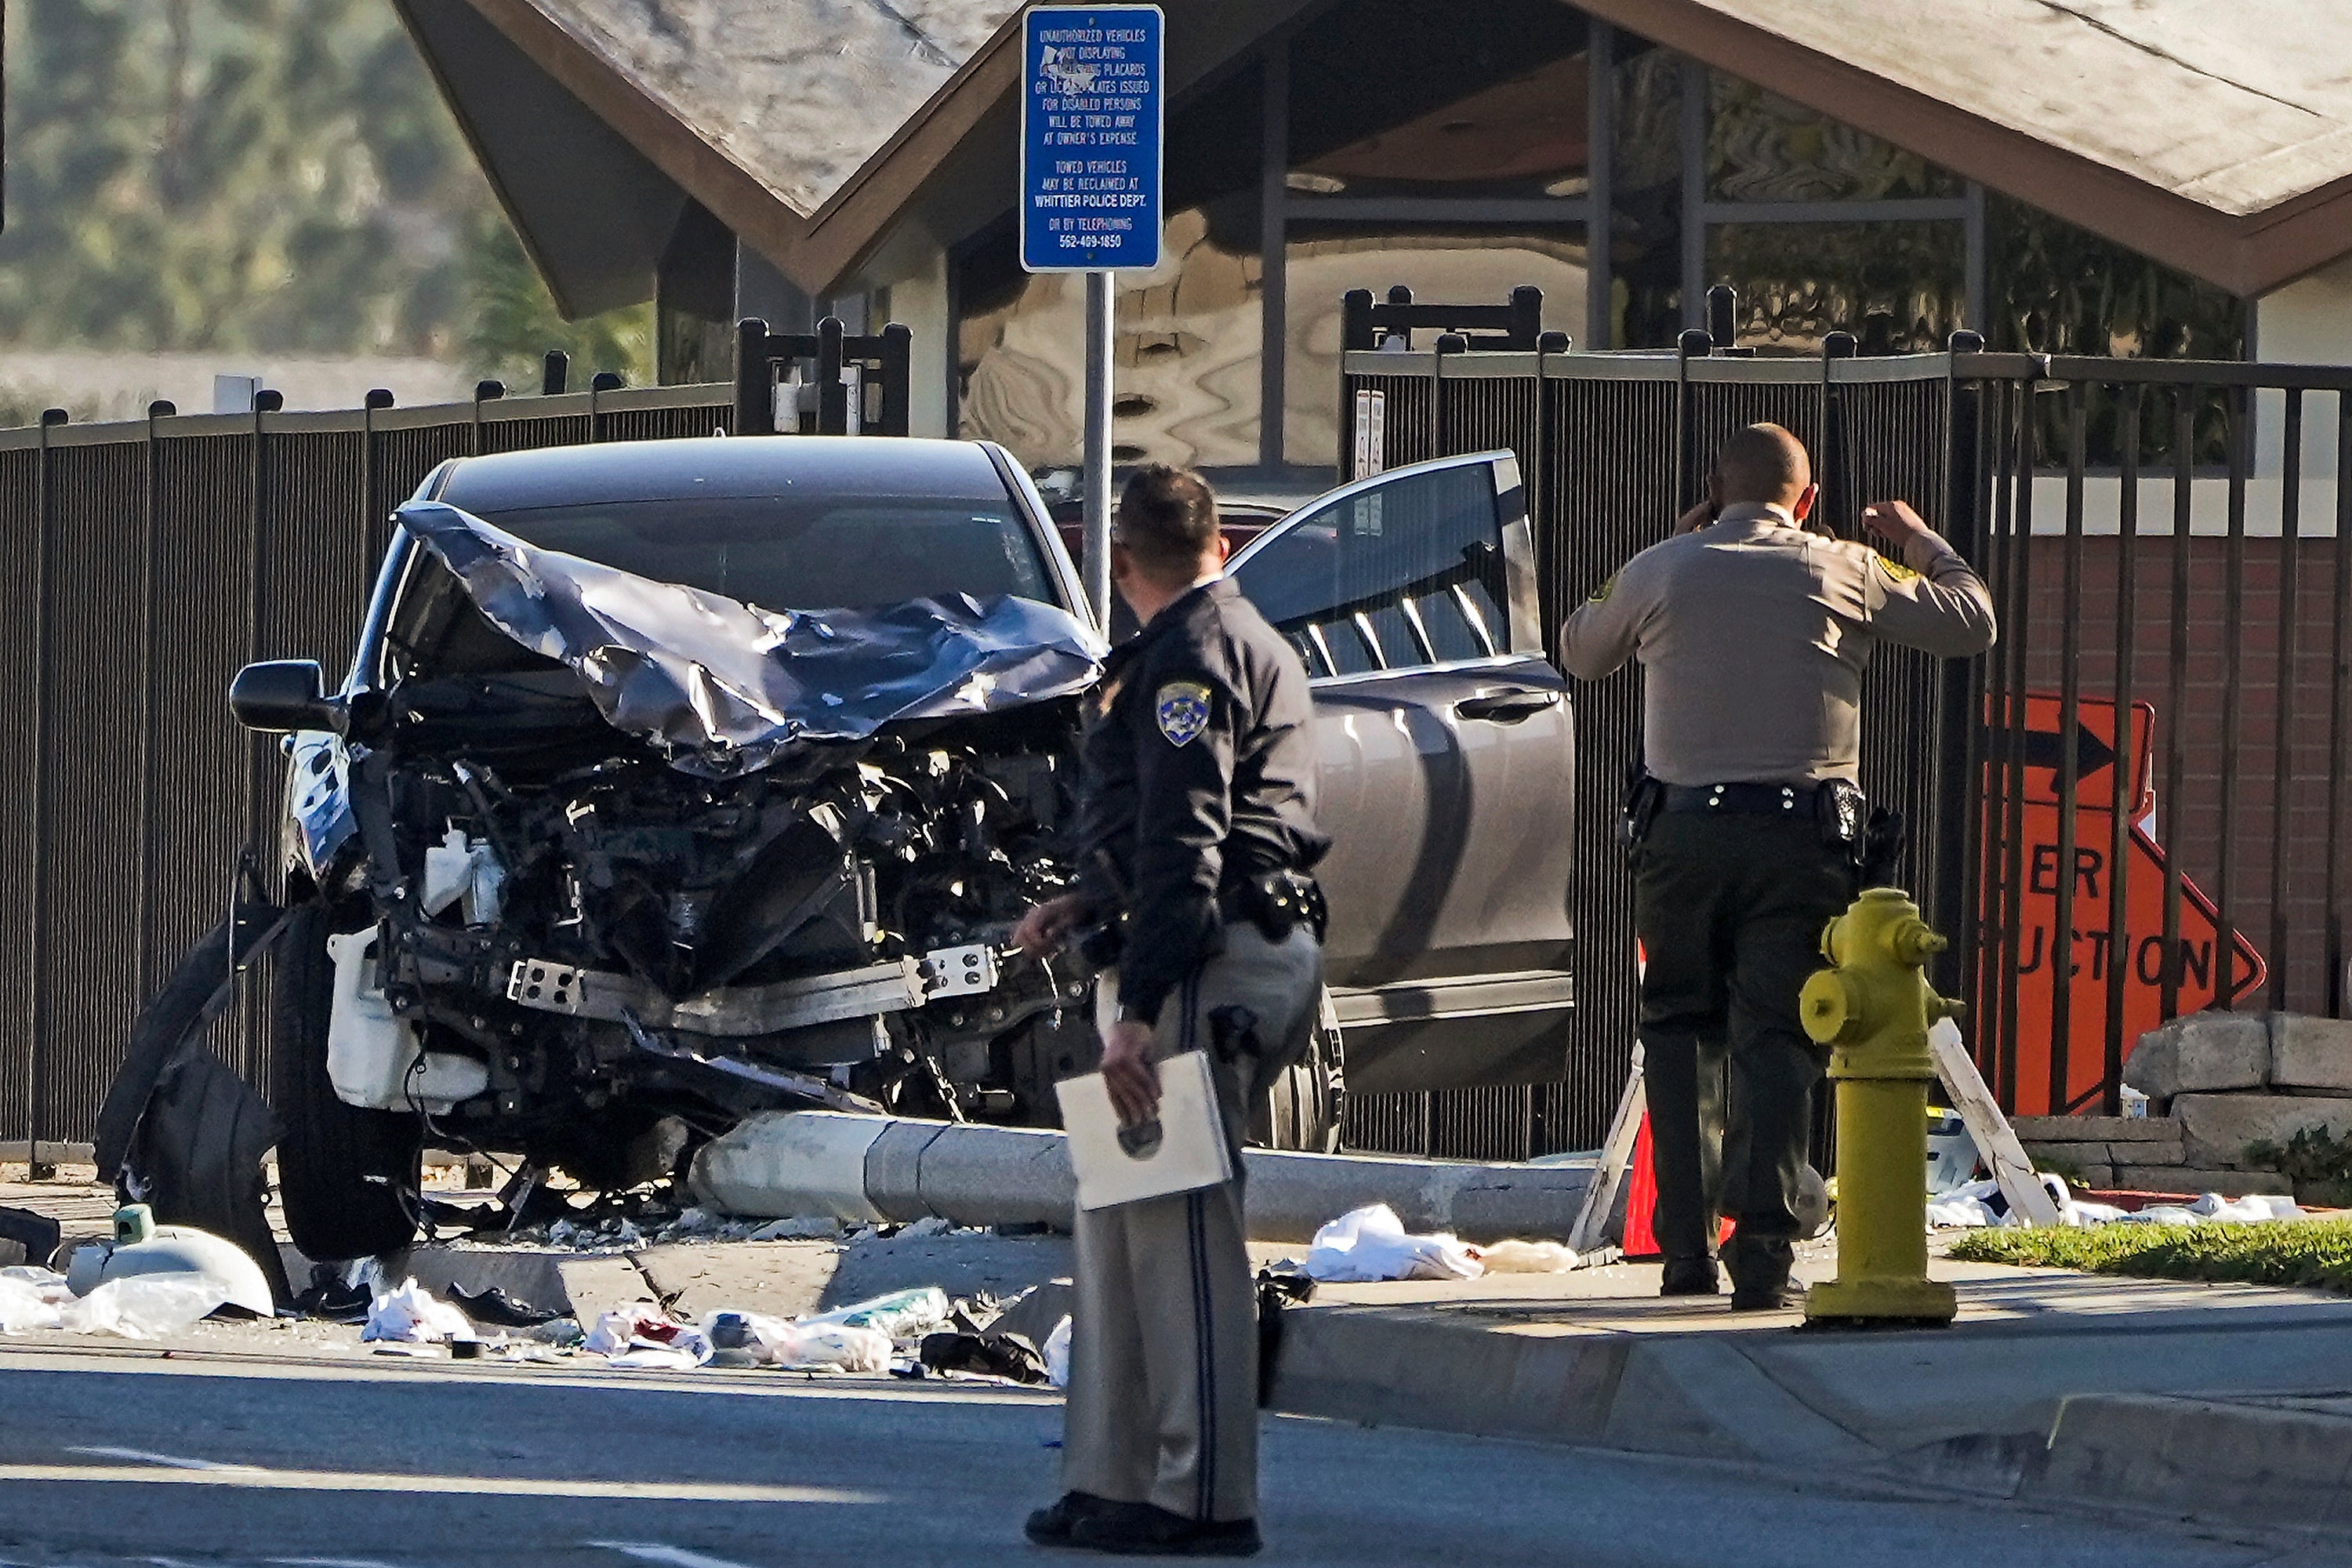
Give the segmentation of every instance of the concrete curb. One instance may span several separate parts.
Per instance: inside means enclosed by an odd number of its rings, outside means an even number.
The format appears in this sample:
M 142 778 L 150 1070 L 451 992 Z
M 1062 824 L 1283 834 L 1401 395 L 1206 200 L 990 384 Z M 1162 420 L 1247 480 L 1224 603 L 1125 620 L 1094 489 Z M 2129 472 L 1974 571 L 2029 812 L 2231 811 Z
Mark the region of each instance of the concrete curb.
M 1827 1418 L 1774 1383 L 1756 1363 L 1720 1335 L 1563 1331 L 1549 1324 L 1506 1325 L 1471 1308 L 1412 1309 L 1350 1306 L 1310 1309 L 1286 1314 L 1274 1405 L 1286 1414 L 1649 1452 L 1809 1467 L 1873 1465 L 1889 1458 L 1887 1452 Z
M 799 1110 L 753 1118 L 704 1146 L 694 1160 L 690 1184 L 698 1201 L 722 1212 L 767 1218 L 824 1214 L 852 1222 L 909 1221 L 936 1215 L 965 1226 L 1041 1224 L 1069 1229 L 1076 1193 L 1063 1133 L 1055 1131 Z M 1516 1238 L 1565 1240 L 1592 1177 L 1591 1166 L 1488 1164 L 1251 1150 L 1244 1152 L 1248 1229 L 1254 1240 L 1305 1244 L 1319 1226 L 1349 1210 L 1374 1203 L 1387 1203 L 1412 1231 L 1449 1230 L 1474 1243 Z
M 2146 1395 L 2084 1394 L 2064 1400 L 2041 1463 L 2027 1469 L 2020 1493 L 2069 1500 L 2125 1501 L 2207 1519 L 2332 1530 L 2352 1529 L 2352 1415 L 2263 1404 Z

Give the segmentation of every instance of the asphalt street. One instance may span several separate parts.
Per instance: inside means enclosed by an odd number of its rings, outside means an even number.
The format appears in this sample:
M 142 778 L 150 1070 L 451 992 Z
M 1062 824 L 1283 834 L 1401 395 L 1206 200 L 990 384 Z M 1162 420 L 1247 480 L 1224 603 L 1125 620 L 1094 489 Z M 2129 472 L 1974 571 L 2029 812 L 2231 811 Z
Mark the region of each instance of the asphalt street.
M 394 1362 L 303 1363 L 32 1351 L 0 1349 L 0 1563 L 44 1568 L 239 1564 L 287 1568 L 426 1568 L 430 1565 L 646 1563 L 691 1568 L 1081 1561 L 1081 1555 L 1036 1553 L 1017 1533 L 1023 1512 L 1054 1494 L 1059 1410 L 1054 1398 L 995 1385 L 805 1380 L 775 1373 L 604 1374 Z M 2036 1512 L 1902 1487 L 1798 1483 L 1737 1468 L 1281 1418 L 1267 1421 L 1267 1563 L 1344 1565 L 1452 1563 L 1613 1568 L 2295 1568 L 2352 1561 L 2347 1549 L 2159 1527 L 2143 1519 Z

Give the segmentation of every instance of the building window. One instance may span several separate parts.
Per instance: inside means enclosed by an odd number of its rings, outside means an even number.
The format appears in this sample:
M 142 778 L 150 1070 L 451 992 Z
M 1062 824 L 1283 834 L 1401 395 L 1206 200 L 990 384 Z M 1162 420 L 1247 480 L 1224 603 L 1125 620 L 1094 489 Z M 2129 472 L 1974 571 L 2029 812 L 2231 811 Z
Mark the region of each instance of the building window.
M 1710 71 L 1706 183 L 1708 200 L 1732 202 L 1810 202 L 1955 198 L 1964 195 L 1964 182 L 1918 155 L 1844 125 L 1737 78 Z
M 1738 291 L 1738 342 L 1761 353 L 1818 354 L 1829 331 L 1842 330 L 1855 332 L 1865 353 L 1937 353 L 1965 322 L 1967 240 L 1959 222 L 1881 223 L 1717 224 L 1707 229 L 1708 280 L 1731 282 Z
M 1212 468 L 1252 465 L 1257 458 L 1261 277 L 1254 230 L 1244 203 L 1229 203 L 1176 212 L 1163 225 L 1163 265 L 1149 274 L 1122 275 L 1115 299 L 1113 460 L 1123 465 L 1150 459 Z M 959 261 L 958 435 L 998 441 L 1034 473 L 1076 468 L 1083 454 L 1084 277 L 1073 274 L 1031 275 L 1020 271 L 1009 226 L 968 251 Z

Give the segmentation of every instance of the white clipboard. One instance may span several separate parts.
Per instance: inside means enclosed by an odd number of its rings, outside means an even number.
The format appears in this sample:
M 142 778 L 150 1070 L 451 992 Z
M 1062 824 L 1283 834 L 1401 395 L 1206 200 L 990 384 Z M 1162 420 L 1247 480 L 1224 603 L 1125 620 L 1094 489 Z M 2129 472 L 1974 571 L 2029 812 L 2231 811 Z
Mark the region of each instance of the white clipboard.
M 1211 1064 L 1205 1052 L 1195 1050 L 1174 1055 L 1158 1064 L 1161 1096 L 1156 1120 L 1122 1139 L 1123 1131 L 1099 1072 L 1065 1080 L 1055 1085 L 1077 1186 L 1077 1206 L 1089 1211 L 1126 1203 L 1194 1191 L 1230 1181 L 1234 1172 L 1218 1107 Z

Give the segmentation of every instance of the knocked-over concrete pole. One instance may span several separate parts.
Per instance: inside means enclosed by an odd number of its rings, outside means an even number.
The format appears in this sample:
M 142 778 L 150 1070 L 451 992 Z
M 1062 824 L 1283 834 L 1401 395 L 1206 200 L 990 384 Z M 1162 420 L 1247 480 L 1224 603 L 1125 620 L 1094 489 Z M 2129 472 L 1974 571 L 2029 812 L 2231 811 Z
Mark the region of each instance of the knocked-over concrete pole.
M 694 1160 L 690 1183 L 699 1203 L 725 1212 L 773 1218 L 822 1213 L 852 1222 L 904 1222 L 936 1215 L 961 1225 L 1046 1224 L 1067 1230 L 1074 1211 L 1075 1182 L 1060 1131 L 800 1110 L 755 1117 L 705 1146 Z M 1411 1231 L 1450 1231 L 1473 1243 L 1515 1238 L 1566 1240 L 1592 1173 L 1591 1165 L 1491 1164 L 1252 1150 L 1245 1152 L 1247 1222 L 1253 1239 L 1304 1244 L 1321 1225 L 1353 1208 L 1385 1202 Z

